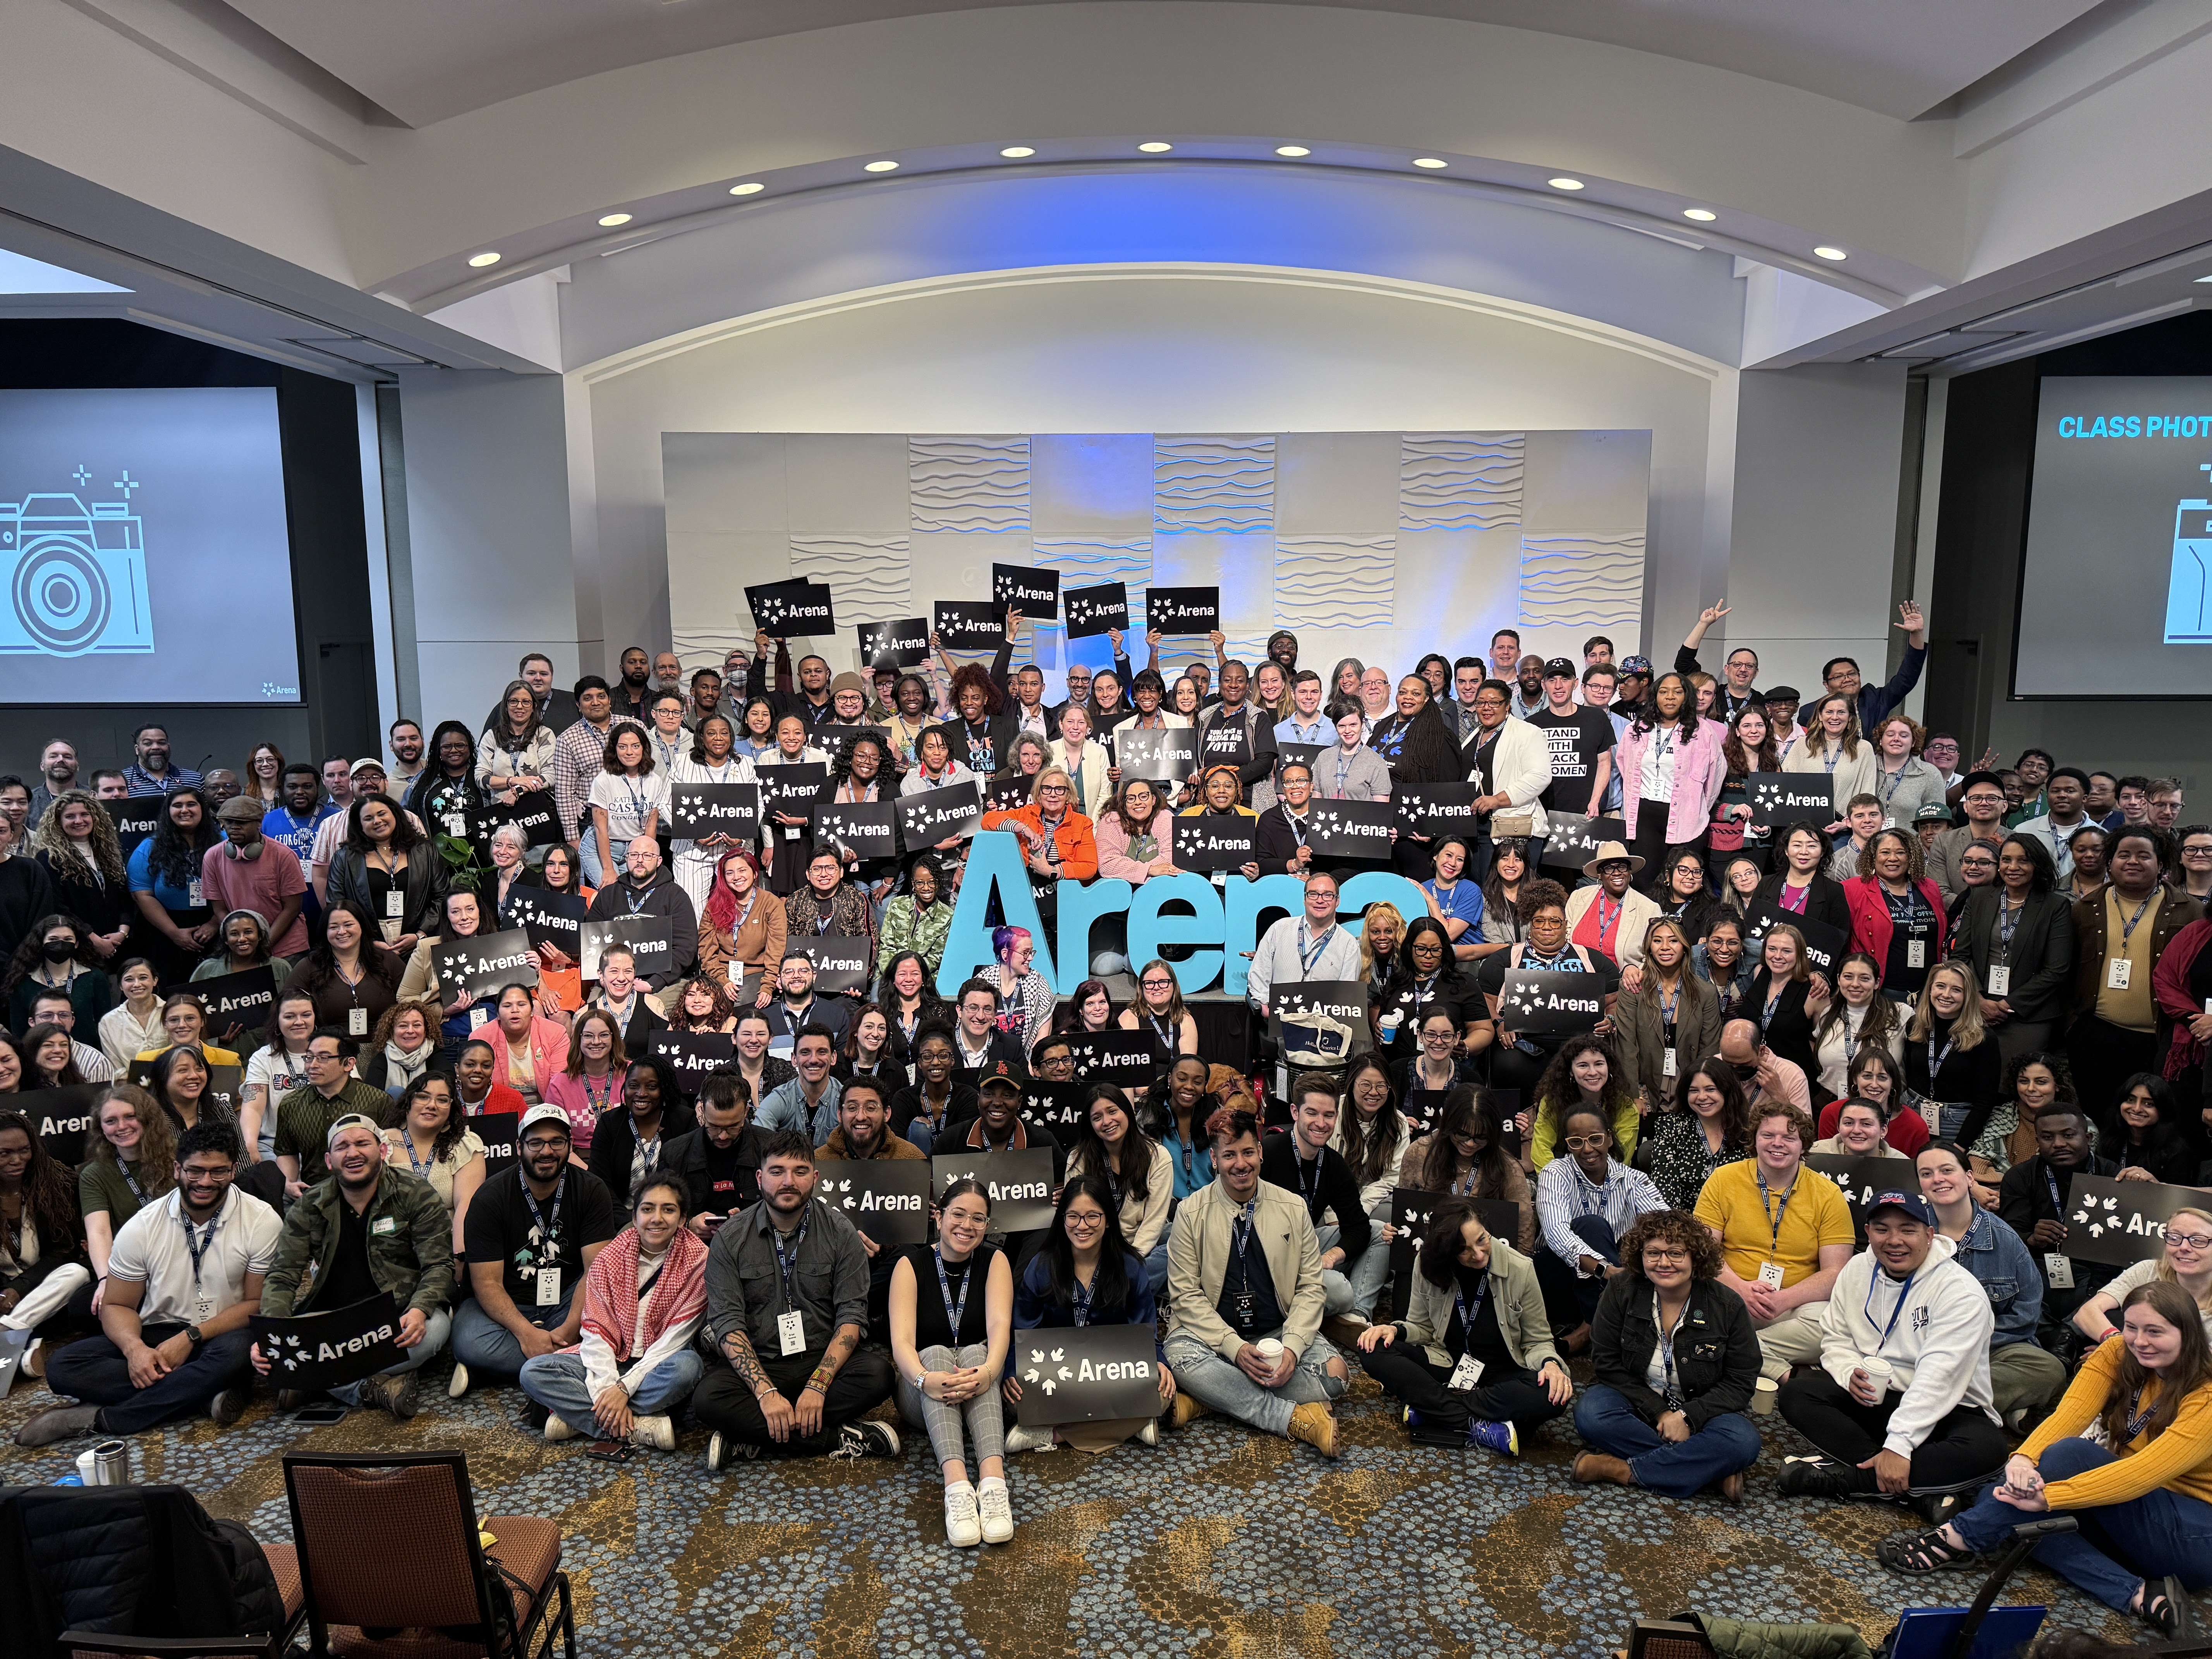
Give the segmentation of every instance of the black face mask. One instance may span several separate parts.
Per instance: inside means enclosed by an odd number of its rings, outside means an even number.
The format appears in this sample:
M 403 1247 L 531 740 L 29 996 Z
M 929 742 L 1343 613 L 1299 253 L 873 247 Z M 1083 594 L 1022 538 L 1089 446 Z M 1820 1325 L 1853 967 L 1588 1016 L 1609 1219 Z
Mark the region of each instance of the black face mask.
M 57 964 L 67 962 L 73 957 L 76 947 L 72 941 L 47 941 L 41 945 L 42 955 L 47 962 Z

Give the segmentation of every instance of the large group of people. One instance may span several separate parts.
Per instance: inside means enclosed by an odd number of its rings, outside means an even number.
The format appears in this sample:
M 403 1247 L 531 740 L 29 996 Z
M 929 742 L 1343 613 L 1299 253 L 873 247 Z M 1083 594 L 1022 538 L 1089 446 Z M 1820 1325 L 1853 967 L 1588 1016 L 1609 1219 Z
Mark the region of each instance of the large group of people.
M 79 782 L 72 745 L 48 744 L 35 787 L 0 777 L 0 1093 L 26 1097 L 0 1116 L 0 1343 L 63 1400 L 19 1431 L 25 1445 L 240 1413 L 271 1362 L 246 1325 L 390 1297 L 398 1361 L 337 1391 L 342 1404 L 415 1414 L 424 1362 L 450 1349 L 449 1390 L 515 1386 L 534 1429 L 615 1457 L 672 1449 L 685 1412 L 709 1431 L 709 1467 L 767 1455 L 896 1455 L 901 1423 L 929 1439 L 954 1546 L 1014 1535 L 1009 1459 L 1068 1447 L 1094 1455 L 1214 1413 L 1332 1455 L 1354 1366 L 1393 1399 L 1411 1441 L 1515 1455 L 1550 1423 L 1580 1437 L 1575 1479 L 1737 1500 L 1772 1409 L 1816 1449 L 1782 1468 L 1782 1493 L 1911 1503 L 1929 1525 L 1881 1552 L 1899 1572 L 1929 1571 L 1996 1546 L 2014 1516 L 2055 1509 L 2094 1522 L 2039 1553 L 2091 1595 L 2173 1629 L 2168 1577 L 2211 1582 L 2212 1209 L 2179 1209 L 2157 1257 L 2124 1271 L 2068 1256 L 2067 1191 L 2079 1175 L 2190 1184 L 2212 1149 L 2203 1075 L 2212 1031 L 2212 828 L 2185 823 L 2179 785 L 2022 754 L 2007 769 L 1902 712 L 1923 661 L 1923 617 L 1903 605 L 1904 660 L 1885 684 L 1838 656 L 1814 692 L 1767 686 L 1747 647 L 1701 666 L 1713 605 L 1664 672 L 1594 636 L 1577 665 L 1499 630 L 1486 656 L 1316 668 L 1281 631 L 1260 662 L 1131 663 L 1071 669 L 1054 703 L 1012 616 L 993 660 L 841 672 L 766 636 L 695 672 L 638 648 L 563 690 L 533 653 L 479 721 L 395 722 L 386 757 L 291 762 L 264 743 L 234 773 L 179 768 L 159 725 L 137 733 L 132 765 Z M 1181 817 L 1243 820 L 1254 850 L 1242 873 L 1296 878 L 1303 902 L 1256 939 L 1234 1050 L 1208 1054 L 1183 946 L 1140 959 L 1111 917 L 1079 940 L 1091 978 L 1056 996 L 1027 927 L 998 925 L 988 965 L 944 962 L 975 836 L 1009 836 L 1040 915 L 1056 915 L 1062 884 L 1173 877 Z M 824 1165 L 1042 1150 L 1054 1162 L 1049 1224 L 1005 1231 L 988 1182 L 955 1178 L 931 1195 L 928 1243 L 886 1245 L 820 1197 Z M 1018 1333 L 1111 1323 L 1151 1334 L 1153 1409 L 1121 1421 L 1021 1422 Z M 1472 828 L 1433 836 L 1411 820 L 1364 861 L 1318 854 L 1315 805 L 1471 784 Z M 937 844 L 884 853 L 839 813 L 975 780 L 981 822 Z M 1523 971 L 1586 976 L 1593 1018 L 1570 1035 L 1515 1030 L 1506 994 Z M 760 823 L 744 836 L 672 834 L 676 786 L 752 781 L 764 786 Z M 529 971 L 493 988 L 453 982 L 454 940 L 523 928 Z M 1364 1030 L 1282 1019 L 1286 988 L 1322 981 L 1364 991 Z M 247 1022 L 211 1013 L 206 983 L 268 969 L 273 1002 Z M 83 1086 L 76 1170 L 40 1125 L 40 1095 Z M 1149 1078 L 1123 1084 L 1089 1072 L 1097 1032 L 1134 1033 Z M 1135 764 L 1123 733 L 1193 731 L 1188 775 Z M 1346 879 L 1387 868 L 1408 902 L 1339 912 Z M 1779 822 L 1758 806 L 1775 774 L 1810 808 Z M 860 974 L 822 972 L 823 940 L 863 945 Z M 1821 1155 L 1871 1171 L 1856 1214 Z M 129 800 L 153 802 L 150 834 L 118 836 Z M 590 951 L 580 921 L 638 923 Z M 1592 855 L 1553 850 L 1569 817 Z

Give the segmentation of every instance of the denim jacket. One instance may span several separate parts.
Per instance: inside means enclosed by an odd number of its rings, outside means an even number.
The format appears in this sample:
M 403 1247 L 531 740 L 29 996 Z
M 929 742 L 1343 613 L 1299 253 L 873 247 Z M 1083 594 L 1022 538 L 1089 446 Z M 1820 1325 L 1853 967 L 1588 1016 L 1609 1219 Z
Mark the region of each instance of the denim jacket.
M 1959 1243 L 1955 1260 L 1973 1275 L 1989 1296 L 1996 1319 L 1992 1348 L 2034 1342 L 2044 1285 L 2033 1256 L 2016 1231 L 1977 1205 L 1967 1235 Z

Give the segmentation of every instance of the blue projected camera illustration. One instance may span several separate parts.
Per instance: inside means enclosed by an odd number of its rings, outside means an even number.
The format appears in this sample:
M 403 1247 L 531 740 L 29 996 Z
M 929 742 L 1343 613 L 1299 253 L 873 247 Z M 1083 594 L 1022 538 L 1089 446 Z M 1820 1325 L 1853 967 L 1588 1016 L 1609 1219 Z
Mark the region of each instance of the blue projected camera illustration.
M 85 504 L 74 494 L 36 494 L 16 504 L 0 501 L 0 571 L 10 603 L 0 608 L 0 653 L 71 657 L 95 653 L 150 653 L 155 648 L 141 524 L 128 500 Z

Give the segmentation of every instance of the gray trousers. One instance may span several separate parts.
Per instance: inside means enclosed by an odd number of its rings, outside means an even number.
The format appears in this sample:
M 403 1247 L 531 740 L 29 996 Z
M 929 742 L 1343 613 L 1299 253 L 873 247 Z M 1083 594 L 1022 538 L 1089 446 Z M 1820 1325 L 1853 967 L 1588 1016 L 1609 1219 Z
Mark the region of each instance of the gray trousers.
M 976 1468 L 970 1477 L 979 1476 L 981 1462 L 1003 1456 L 1005 1443 L 1001 1393 L 995 1383 L 966 1402 L 955 1404 L 928 1398 L 901 1375 L 896 1381 L 896 1392 L 901 1414 L 907 1422 L 926 1430 L 939 1465 L 964 1460 L 963 1421 L 967 1440 L 973 1443 Z M 917 1351 L 925 1370 L 941 1371 L 980 1365 L 988 1358 L 988 1344 L 977 1342 L 956 1351 L 941 1344 Z

